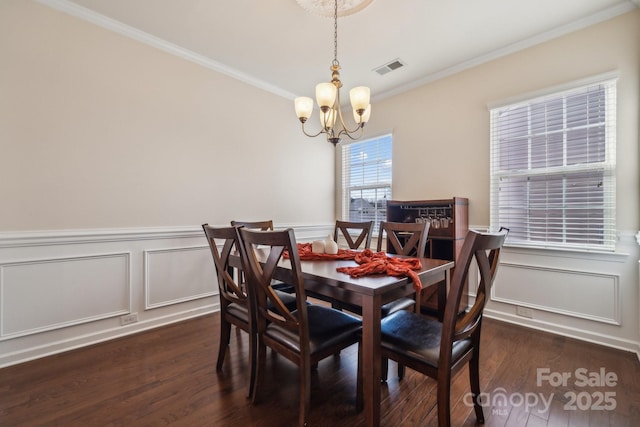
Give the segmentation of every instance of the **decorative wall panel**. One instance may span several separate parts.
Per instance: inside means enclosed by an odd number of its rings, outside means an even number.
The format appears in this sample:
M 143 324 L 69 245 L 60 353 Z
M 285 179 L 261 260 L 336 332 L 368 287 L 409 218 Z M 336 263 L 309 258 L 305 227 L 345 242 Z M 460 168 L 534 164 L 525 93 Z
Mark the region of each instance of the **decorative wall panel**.
M 546 268 L 506 263 L 501 263 L 500 270 L 492 291 L 492 299 L 497 301 L 606 323 L 620 324 L 621 319 L 619 297 L 619 279 L 617 275 L 595 273 L 544 267 Z
M 129 264 L 130 264 L 130 252 L 85 256 L 73 256 L 62 258 L 40 259 L 0 264 L 0 339 L 5 339 L 32 334 L 128 313 L 131 305 Z
M 186 247 L 146 250 L 144 254 L 145 258 L 145 309 L 151 309 L 210 296 L 217 294 L 217 285 L 210 251 L 208 246 L 198 246 L 194 247 Z

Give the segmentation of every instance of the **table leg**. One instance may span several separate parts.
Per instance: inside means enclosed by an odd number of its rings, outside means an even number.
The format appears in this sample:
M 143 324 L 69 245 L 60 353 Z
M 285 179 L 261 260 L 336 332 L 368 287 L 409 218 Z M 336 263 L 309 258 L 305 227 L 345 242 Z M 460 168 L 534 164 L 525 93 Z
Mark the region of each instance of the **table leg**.
M 381 377 L 380 332 L 381 310 L 381 301 L 380 296 L 365 295 L 362 301 L 362 318 L 363 322 L 362 343 L 362 360 L 363 390 L 365 421 L 366 426 L 380 426 Z
M 437 284 L 437 292 L 438 319 L 441 323 L 444 318 L 444 313 L 446 305 L 447 297 L 450 286 L 450 270 L 446 270 L 444 274 L 445 276 L 445 280 Z

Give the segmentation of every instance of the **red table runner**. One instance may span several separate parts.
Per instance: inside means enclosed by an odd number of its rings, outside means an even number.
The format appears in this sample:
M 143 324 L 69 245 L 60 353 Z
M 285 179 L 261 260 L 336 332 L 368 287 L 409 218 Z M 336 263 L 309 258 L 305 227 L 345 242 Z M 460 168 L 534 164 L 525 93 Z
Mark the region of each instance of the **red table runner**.
M 414 285 L 414 289 L 418 292 L 422 289 L 422 285 L 418 275 L 415 271 L 422 268 L 421 261 L 417 258 L 401 258 L 389 257 L 383 252 L 374 252 L 370 249 L 366 249 L 362 251 L 339 249 L 337 254 L 327 254 L 313 253 L 311 243 L 298 243 L 298 251 L 301 260 L 354 260 L 360 265 L 355 267 L 339 267 L 336 271 L 348 274 L 352 277 L 360 277 L 377 274 L 384 274 L 396 277 L 406 276 L 411 278 Z M 284 257 L 288 259 L 288 254 L 285 250 Z

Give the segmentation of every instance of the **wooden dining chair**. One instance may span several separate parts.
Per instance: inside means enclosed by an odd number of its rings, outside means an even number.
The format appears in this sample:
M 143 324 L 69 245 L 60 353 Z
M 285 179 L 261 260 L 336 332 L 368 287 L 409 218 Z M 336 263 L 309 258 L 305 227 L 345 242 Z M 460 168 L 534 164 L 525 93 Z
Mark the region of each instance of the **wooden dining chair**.
M 347 244 L 348 248 L 353 250 L 366 249 L 371 247 L 372 234 L 374 222 L 373 221 L 361 222 L 355 222 L 336 220 L 334 231 L 334 241 L 338 242 L 341 235 Z
M 273 220 L 251 221 L 239 221 L 231 220 L 231 226 L 242 227 L 249 229 L 256 229 L 264 231 L 274 230 Z
M 243 227 L 247 229 L 251 229 L 263 231 L 274 231 L 274 225 L 273 220 L 246 221 L 240 221 L 232 220 L 231 223 L 232 226 Z M 282 282 L 274 279 L 273 288 L 286 293 L 293 294 L 294 292 L 294 287 L 287 283 Z
M 255 382 L 254 378 L 255 374 L 254 360 L 255 342 L 254 323 L 250 311 L 249 300 L 244 288 L 234 277 L 241 277 L 235 273 L 229 262 L 231 255 L 240 250 L 239 235 L 236 227 L 226 227 L 216 228 L 204 223 L 202 226 L 211 250 L 217 277 L 220 305 L 220 338 L 216 370 L 221 372 L 230 341 L 231 324 L 249 334 L 250 372 L 249 386 L 247 395 L 250 397 L 253 393 L 251 388 Z M 218 248 L 218 241 L 222 241 L 222 248 Z
M 254 355 L 255 339 L 254 327 L 256 317 L 250 308 L 249 301 L 241 269 L 231 267 L 230 260 L 232 256 L 240 253 L 241 248 L 238 227 L 214 227 L 203 223 L 202 227 L 206 236 L 213 257 L 219 291 L 220 317 L 220 338 L 216 370 L 221 372 L 225 357 L 228 352 L 232 325 L 248 333 L 250 338 L 249 347 L 250 380 L 248 390 L 248 397 L 252 395 L 251 387 L 256 382 L 253 378 L 255 370 L 255 359 Z M 292 309 L 296 309 L 296 301 L 295 297 L 284 292 L 276 291 L 284 305 Z M 222 246 L 218 246 L 219 241 Z
M 373 221 L 357 222 L 336 220 L 334 230 L 333 240 L 339 244 L 343 239 L 346 243 L 348 248 L 352 250 L 359 250 L 371 248 L 372 235 L 374 223 Z M 341 310 L 345 308 L 352 312 L 361 314 L 361 309 L 360 307 L 333 300 L 330 300 L 332 307 Z
M 249 295 L 256 310 L 257 356 L 255 383 L 251 388 L 253 392 L 252 402 L 257 402 L 257 397 L 265 366 L 265 354 L 267 346 L 296 364 L 299 369 L 299 426 L 305 425 L 310 406 L 310 387 L 312 366 L 321 360 L 355 343 L 359 343 L 362 323 L 356 317 L 322 305 L 307 304 L 304 283 L 297 246 L 293 230 L 289 229 L 280 231 L 257 231 L 241 228 L 240 233 L 243 243 L 242 248 L 245 265 Z M 297 300 L 297 307 L 294 311 L 286 307 L 272 287 L 272 281 L 285 251 L 289 254 L 291 282 L 294 286 Z M 360 363 L 358 363 L 358 381 L 361 381 Z
M 430 226 L 428 222 L 420 223 L 409 223 L 387 222 L 381 221 L 379 228 L 379 235 L 377 241 L 377 252 L 382 251 L 382 245 L 386 234 L 386 252 L 393 253 L 400 255 L 416 257 L 424 257 L 428 236 Z M 383 310 L 382 317 L 385 317 L 397 311 L 414 307 L 414 311 L 420 311 L 420 295 L 415 295 L 415 297 L 404 297 L 384 305 Z
M 395 253 L 401 255 L 419 257 L 424 257 L 425 252 L 428 239 L 428 233 L 430 225 L 428 222 L 418 223 L 411 223 L 389 222 L 381 221 L 379 228 L 379 237 L 377 243 L 377 251 L 381 251 L 383 243 L 385 240 L 384 236 L 386 235 L 386 252 L 391 253 Z
M 471 389 L 476 418 L 479 423 L 484 423 L 484 414 L 478 398 L 480 394 L 479 369 L 479 348 L 483 311 L 498 269 L 499 255 L 507 234 L 507 229 L 496 233 L 481 233 L 470 230 L 466 236 L 451 281 L 445 309 L 443 322 L 405 310 L 397 312 L 383 319 L 381 323 L 381 357 L 392 359 L 405 366 L 437 380 L 438 426 L 443 427 L 450 427 L 450 392 L 452 375 L 468 363 Z M 480 280 L 474 304 L 460 317 L 458 308 L 471 262 L 475 258 L 480 275 Z M 383 371 L 383 379 L 387 373 Z
M 377 247 L 378 252 L 382 251 L 382 242 L 386 234 L 390 242 L 387 247 L 387 252 L 389 252 L 389 244 L 393 246 L 392 252 L 400 255 L 417 256 L 424 257 L 424 251 L 426 247 L 429 227 L 429 223 L 407 223 L 381 222 L 380 225 Z M 420 306 L 416 302 L 416 298 L 408 297 L 403 297 L 385 304 L 381 308 L 381 317 L 383 318 L 397 311 Z M 362 311 L 361 307 L 353 304 L 341 303 L 339 308 L 345 309 L 357 314 L 361 315 Z M 418 253 L 422 255 L 415 255 Z

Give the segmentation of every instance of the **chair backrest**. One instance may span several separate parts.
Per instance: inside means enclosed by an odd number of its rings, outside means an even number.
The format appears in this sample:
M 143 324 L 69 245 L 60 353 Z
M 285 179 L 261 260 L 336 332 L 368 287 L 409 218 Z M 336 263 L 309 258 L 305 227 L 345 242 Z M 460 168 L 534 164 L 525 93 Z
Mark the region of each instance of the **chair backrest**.
M 363 222 L 352 222 L 336 220 L 334 232 L 334 241 L 338 242 L 339 236 L 341 233 L 350 249 L 365 249 L 370 248 L 371 244 L 373 225 L 373 221 Z M 362 248 L 361 246 L 364 241 L 364 245 Z
M 472 230 L 467 233 L 460 254 L 457 259 L 447 298 L 444 315 L 440 357 L 451 357 L 451 350 L 453 343 L 473 336 L 478 339 L 484 307 L 489 297 L 491 288 L 495 279 L 498 267 L 500 252 L 508 232 L 505 228 L 496 233 L 482 233 Z M 480 280 L 476 294 L 475 302 L 469 310 L 459 317 L 459 305 L 471 263 L 475 257 L 480 275 Z
M 300 260 L 293 229 L 288 229 L 277 231 L 257 231 L 244 228 L 239 229 L 242 242 L 242 258 L 245 264 L 244 270 L 247 275 L 247 286 L 250 297 L 256 310 L 256 316 L 258 332 L 263 331 L 268 323 L 276 324 L 299 335 L 301 348 L 308 340 L 306 295 L 300 265 Z M 297 303 L 296 315 L 286 307 L 272 287 L 273 280 L 279 263 L 282 259 L 285 251 L 288 252 L 291 266 L 290 277 L 286 278 L 288 283 L 294 286 Z
M 213 227 L 207 224 L 203 224 L 202 226 L 211 250 L 217 275 L 220 297 L 220 302 L 223 307 L 231 303 L 237 303 L 249 308 L 249 302 L 248 297 L 243 289 L 234 278 L 233 272 L 234 270 L 230 265 L 230 256 L 240 250 L 240 240 L 237 227 Z M 222 248 L 219 250 L 216 240 L 222 241 Z
M 274 230 L 273 220 L 255 221 L 237 221 L 233 220 L 235 221 L 231 221 L 231 226 L 242 227 L 249 229 L 258 229 L 264 231 L 270 230 Z
M 387 238 L 387 253 L 393 250 L 396 254 L 409 256 L 424 257 L 428 236 L 428 231 L 430 226 L 428 222 L 418 223 L 408 223 L 388 222 L 380 221 L 379 235 L 377 245 L 378 253 L 382 250 L 383 235 L 386 234 Z

